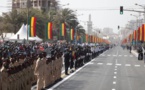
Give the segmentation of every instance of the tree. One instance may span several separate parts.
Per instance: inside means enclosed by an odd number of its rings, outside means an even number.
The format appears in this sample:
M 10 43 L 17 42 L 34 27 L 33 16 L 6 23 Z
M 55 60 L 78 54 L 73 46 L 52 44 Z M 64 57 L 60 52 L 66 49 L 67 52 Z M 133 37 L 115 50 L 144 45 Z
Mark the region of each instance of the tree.
M 84 26 L 78 25 L 76 29 L 77 29 L 77 34 L 80 35 L 84 35 L 85 33 L 85 29 L 82 27 Z
M 60 10 L 56 9 L 55 10 L 53 9 L 49 10 L 48 13 L 41 10 L 30 8 L 29 7 L 29 12 L 27 9 L 23 9 L 18 11 L 16 10 L 12 10 L 12 12 L 6 13 L 2 16 L 4 17 L 0 17 L 0 23 L 1 25 L 0 30 L 4 30 L 8 32 L 12 32 L 16 33 L 18 31 L 22 24 L 29 24 L 28 21 L 30 17 L 35 16 L 36 18 L 36 34 L 41 38 L 45 39 L 45 35 L 46 27 L 47 26 L 46 23 L 51 22 L 53 23 L 53 35 L 58 36 L 59 36 L 60 29 L 60 25 L 63 23 L 67 24 L 66 25 L 67 31 L 68 29 L 67 33 L 72 28 L 76 29 L 77 26 L 77 31 L 79 35 L 84 34 L 85 32 L 85 31 L 82 26 L 78 26 L 79 22 L 78 24 L 77 18 L 73 10 L 72 10 L 68 8 L 62 9 L 58 9 Z M 54 6 L 57 7 L 58 3 L 56 0 L 53 0 L 51 1 Z M 1 21 L 2 18 L 2 23 Z
M 19 28 L 22 24 L 24 22 L 20 21 L 24 19 L 21 18 L 21 15 L 16 11 L 18 10 L 13 10 L 12 12 L 6 13 L 3 15 L 3 21 L 5 24 L 9 24 L 12 25 L 13 28 L 10 29 L 15 33 L 17 32 Z M 7 26 L 8 28 L 8 25 Z
M 71 29 L 73 24 L 72 20 L 76 19 L 76 14 L 75 16 L 74 11 L 68 8 L 64 8 L 66 9 L 62 9 L 55 12 L 57 13 L 54 15 L 54 22 L 53 20 L 54 25 L 54 29 L 57 30 L 57 37 L 58 35 L 61 40 L 63 38 L 59 36 L 60 31 L 60 27 L 62 23 L 65 23 L 66 24 L 66 28 L 69 28 L 70 31 L 70 27 Z M 69 34 L 69 33 L 68 32 L 68 34 Z

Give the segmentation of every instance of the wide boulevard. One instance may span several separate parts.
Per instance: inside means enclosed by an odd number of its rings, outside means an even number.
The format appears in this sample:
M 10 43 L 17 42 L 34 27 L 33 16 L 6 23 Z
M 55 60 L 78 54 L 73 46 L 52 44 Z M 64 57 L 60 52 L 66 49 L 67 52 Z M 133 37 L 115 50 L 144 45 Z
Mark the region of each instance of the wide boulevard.
M 119 46 L 117 46 L 113 48 L 106 51 L 100 55 L 96 58 L 86 64 L 82 67 L 77 70 L 73 73 L 64 78 L 63 80 L 57 83 L 51 87 L 46 90 L 145 90 L 145 70 L 144 61 L 139 61 L 136 56 L 135 56 L 128 51 L 130 50 L 124 50 Z

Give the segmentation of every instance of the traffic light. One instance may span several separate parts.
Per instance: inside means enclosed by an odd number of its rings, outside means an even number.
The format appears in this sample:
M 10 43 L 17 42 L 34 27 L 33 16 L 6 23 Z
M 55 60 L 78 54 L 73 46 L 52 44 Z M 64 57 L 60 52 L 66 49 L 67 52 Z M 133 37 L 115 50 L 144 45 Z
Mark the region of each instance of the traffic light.
M 120 13 L 122 16 L 123 12 L 123 6 L 120 6 Z

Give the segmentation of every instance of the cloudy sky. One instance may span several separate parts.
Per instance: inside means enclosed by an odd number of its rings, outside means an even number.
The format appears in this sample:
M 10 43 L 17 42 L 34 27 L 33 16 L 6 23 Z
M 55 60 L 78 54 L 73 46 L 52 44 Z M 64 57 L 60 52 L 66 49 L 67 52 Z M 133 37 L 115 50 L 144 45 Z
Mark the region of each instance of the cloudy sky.
M 144 10 L 139 7 L 140 6 L 135 6 L 135 3 L 142 4 L 140 5 L 145 5 L 145 0 L 57 0 L 60 1 L 60 5 L 64 5 L 68 3 L 70 4 L 67 6 L 62 7 L 65 8 L 70 8 L 74 10 L 78 10 L 75 12 L 78 16 L 78 18 L 82 26 L 83 25 L 86 29 L 86 21 L 88 21 L 88 17 L 90 13 L 92 15 L 93 27 L 94 28 L 98 28 L 103 29 L 104 27 L 108 27 L 113 28 L 114 32 L 118 33 L 117 26 L 120 25 L 120 27 L 124 27 L 130 20 L 134 20 L 137 18 L 130 16 L 130 14 L 139 15 L 139 13 L 131 12 L 129 12 L 125 11 L 123 15 L 120 15 L 119 10 L 120 6 L 124 6 L 124 9 L 129 9 L 140 10 Z M 8 1 L 12 1 L 10 0 L 0 0 L 0 13 L 5 12 L 7 12 L 10 8 L 6 7 L 9 6 Z M 143 17 L 143 13 L 141 17 L 142 19 Z M 114 10 L 109 10 L 111 9 L 116 9 Z M 81 15 L 82 14 L 84 15 Z

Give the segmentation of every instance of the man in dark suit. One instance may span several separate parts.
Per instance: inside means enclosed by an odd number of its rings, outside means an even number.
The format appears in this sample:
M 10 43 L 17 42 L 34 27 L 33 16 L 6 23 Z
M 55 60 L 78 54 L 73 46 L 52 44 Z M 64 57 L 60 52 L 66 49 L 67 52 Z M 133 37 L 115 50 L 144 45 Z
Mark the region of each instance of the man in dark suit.
M 68 75 L 68 70 L 70 63 L 69 58 L 70 60 L 70 54 L 68 49 L 66 47 L 64 54 L 64 58 L 65 70 L 65 74 Z

